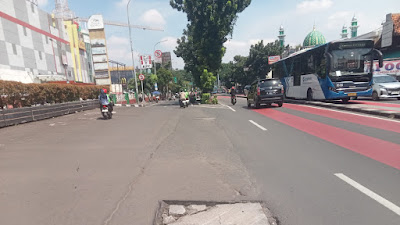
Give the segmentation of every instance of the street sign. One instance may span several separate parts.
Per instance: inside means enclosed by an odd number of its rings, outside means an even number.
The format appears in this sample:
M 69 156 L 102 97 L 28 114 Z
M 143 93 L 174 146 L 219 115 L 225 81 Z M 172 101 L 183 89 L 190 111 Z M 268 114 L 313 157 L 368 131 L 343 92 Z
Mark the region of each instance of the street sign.
M 158 89 L 158 84 L 156 82 L 154 85 L 155 90 L 157 91 Z
M 174 77 L 174 83 L 177 83 L 177 77 Z
M 155 57 L 157 58 L 161 58 L 162 56 L 162 51 L 160 50 L 156 50 L 154 53 Z
M 139 75 L 139 80 L 143 81 L 145 78 L 146 77 L 142 74 Z
M 140 58 L 140 64 L 141 62 L 140 68 L 143 69 L 148 69 L 152 68 L 152 64 L 151 57 L 150 55 L 141 55 Z

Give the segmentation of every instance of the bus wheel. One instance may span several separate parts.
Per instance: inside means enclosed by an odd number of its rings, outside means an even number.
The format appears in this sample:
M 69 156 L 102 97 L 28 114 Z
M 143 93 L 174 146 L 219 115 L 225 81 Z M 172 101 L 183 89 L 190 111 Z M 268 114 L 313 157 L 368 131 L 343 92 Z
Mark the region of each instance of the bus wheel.
M 350 98 L 343 98 L 342 101 L 343 103 L 347 104 L 349 102 Z
M 311 88 L 310 87 L 307 91 L 307 101 L 312 101 L 313 99 L 313 92 Z

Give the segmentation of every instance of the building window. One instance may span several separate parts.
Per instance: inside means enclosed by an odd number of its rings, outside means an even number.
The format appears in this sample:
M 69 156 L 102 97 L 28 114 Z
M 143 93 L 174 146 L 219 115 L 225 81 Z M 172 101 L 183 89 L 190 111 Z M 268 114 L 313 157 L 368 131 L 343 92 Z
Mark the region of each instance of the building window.
M 41 61 L 42 59 L 42 52 L 39 51 L 39 57 Z
M 32 13 L 35 13 L 35 8 L 33 3 L 32 2 L 31 7 Z
M 25 36 L 27 36 L 27 32 L 26 27 L 23 27 L 23 31 Z
M 17 55 L 17 51 L 16 46 L 15 44 L 12 44 L 13 52 L 16 56 Z

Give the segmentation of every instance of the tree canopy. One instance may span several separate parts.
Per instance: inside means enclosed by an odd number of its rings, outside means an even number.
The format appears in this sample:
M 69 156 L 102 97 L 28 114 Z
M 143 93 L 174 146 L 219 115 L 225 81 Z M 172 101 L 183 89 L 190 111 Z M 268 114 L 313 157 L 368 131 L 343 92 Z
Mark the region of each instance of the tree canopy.
M 195 83 L 202 88 L 209 89 L 209 82 L 216 79 L 214 74 L 219 70 L 221 63 L 221 59 L 225 53 L 225 49 L 223 45 L 227 40 L 227 36 L 232 34 L 234 26 L 238 16 L 237 15 L 250 5 L 251 0 L 170 0 L 170 5 L 174 8 L 187 14 L 188 23 L 187 27 L 183 32 L 183 36 L 177 41 L 178 45 L 174 52 L 178 57 L 182 57 L 185 63 L 185 70 L 192 72 Z

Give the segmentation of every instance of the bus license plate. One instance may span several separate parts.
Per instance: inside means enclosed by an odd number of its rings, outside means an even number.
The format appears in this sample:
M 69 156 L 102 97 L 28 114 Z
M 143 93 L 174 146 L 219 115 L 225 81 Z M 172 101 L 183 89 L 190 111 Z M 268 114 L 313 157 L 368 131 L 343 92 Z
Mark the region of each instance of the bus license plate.
M 357 96 L 357 93 L 348 93 L 348 96 Z

